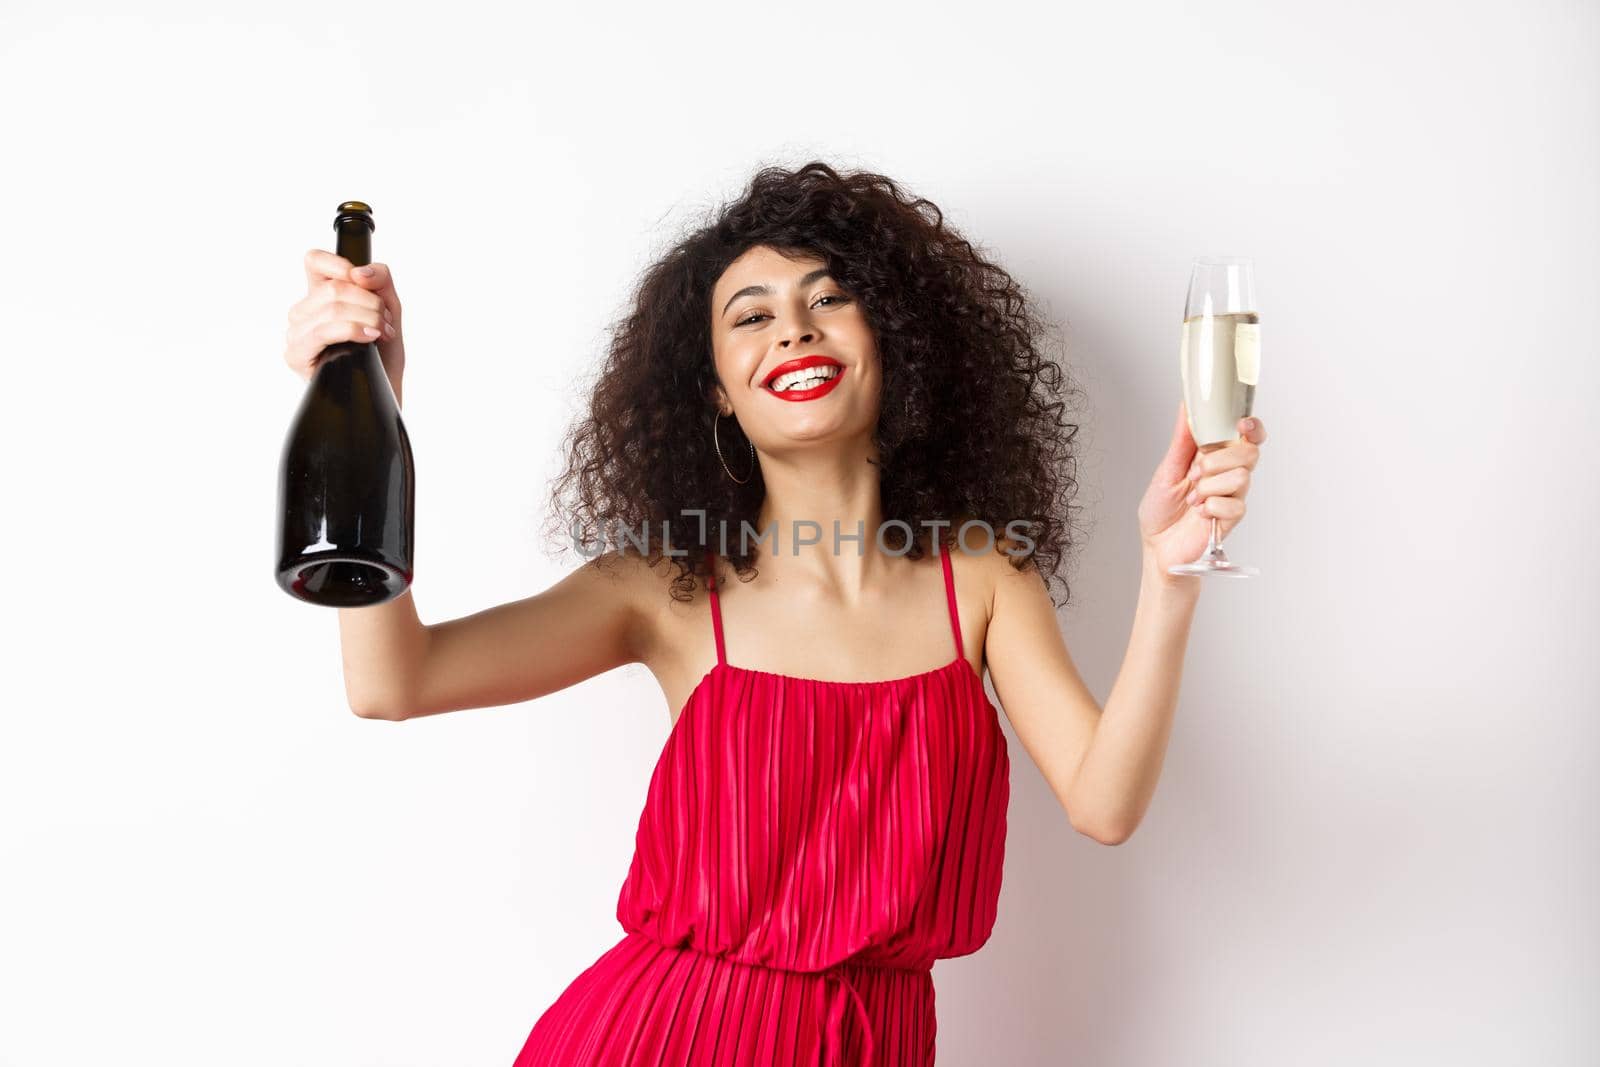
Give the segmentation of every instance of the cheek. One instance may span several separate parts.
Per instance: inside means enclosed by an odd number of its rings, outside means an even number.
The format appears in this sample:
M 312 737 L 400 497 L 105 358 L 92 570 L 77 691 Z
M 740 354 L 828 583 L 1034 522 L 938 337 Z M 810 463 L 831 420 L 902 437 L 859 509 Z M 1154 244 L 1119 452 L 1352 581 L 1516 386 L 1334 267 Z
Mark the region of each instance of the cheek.
M 763 360 L 764 350 L 760 344 L 747 337 L 731 336 L 722 339 L 714 347 L 714 362 L 722 381 L 731 384 L 754 383 Z
M 876 380 L 881 379 L 882 368 L 874 336 L 870 330 L 864 329 L 852 340 L 851 349 L 856 353 L 861 369 L 866 372 L 866 376 Z
M 860 343 L 852 345 L 852 349 L 856 356 L 857 364 L 855 370 L 859 384 L 857 395 L 875 411 L 881 404 L 883 387 L 883 369 L 869 333 Z
M 864 316 L 858 316 L 852 324 L 852 346 L 859 352 L 863 362 L 876 366 L 878 357 L 878 349 L 875 333 Z

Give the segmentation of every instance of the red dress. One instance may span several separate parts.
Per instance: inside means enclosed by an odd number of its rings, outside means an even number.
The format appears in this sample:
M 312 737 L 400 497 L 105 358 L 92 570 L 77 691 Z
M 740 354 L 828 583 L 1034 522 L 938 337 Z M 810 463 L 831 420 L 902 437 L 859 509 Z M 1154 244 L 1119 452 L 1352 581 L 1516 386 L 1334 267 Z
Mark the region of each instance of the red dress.
M 636 836 L 636 851 L 616 907 L 625 936 L 572 982 L 536 1022 L 513 1067 L 925 1067 L 935 1062 L 934 960 L 974 953 L 987 941 L 995 920 L 1003 865 L 1009 785 L 1007 742 L 981 680 L 963 654 L 949 552 L 940 550 L 956 656 L 943 667 L 903 678 L 869 682 L 832 682 L 771 673 L 727 664 L 714 576 L 708 583 L 718 659 L 687 699 L 654 769 Z

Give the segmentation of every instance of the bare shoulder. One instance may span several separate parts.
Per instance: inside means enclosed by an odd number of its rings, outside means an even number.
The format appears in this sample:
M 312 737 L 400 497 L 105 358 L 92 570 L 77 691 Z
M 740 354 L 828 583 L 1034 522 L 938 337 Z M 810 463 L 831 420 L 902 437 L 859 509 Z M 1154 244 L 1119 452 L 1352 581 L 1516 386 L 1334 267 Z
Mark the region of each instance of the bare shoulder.
M 956 590 L 967 643 L 978 651 L 978 669 L 986 668 L 988 661 L 987 649 L 999 599 L 1007 584 L 1017 582 L 1018 571 L 1011 559 L 1023 548 L 1015 541 L 1007 538 L 1003 529 L 985 533 L 974 525 L 957 544 L 953 559 Z M 955 519 L 953 528 L 959 532 L 963 523 L 975 520 L 967 515 Z
M 680 557 L 659 557 L 652 560 L 635 551 L 624 553 L 612 551 L 605 554 L 610 558 L 607 564 L 624 586 L 636 619 L 634 641 L 637 660 L 655 668 L 664 660 L 672 660 L 678 651 L 672 643 L 681 640 L 684 630 L 682 618 L 702 608 L 704 581 L 696 578 L 690 599 L 684 601 L 674 588 L 681 575 Z
M 1004 530 L 995 530 L 992 538 L 980 538 L 975 534 L 968 540 L 973 549 L 970 553 L 963 551 L 960 558 L 965 565 L 975 592 L 981 596 L 985 608 L 984 633 L 988 634 L 1003 606 L 1008 602 L 1014 603 L 1021 597 L 1036 598 L 1044 587 L 1044 582 L 1031 552 L 1032 544 L 1028 541 L 1008 536 Z
M 973 527 L 957 548 L 956 580 L 958 592 L 970 591 L 981 598 L 986 607 L 986 618 L 992 619 L 996 593 L 1007 580 L 1015 581 L 1019 573 L 1018 565 L 1012 559 L 1025 556 L 1027 544 L 1007 536 L 1004 530 L 993 530 L 986 534 Z M 979 520 L 962 516 L 954 522 L 958 531 L 962 523 Z M 1032 565 L 1024 560 L 1024 568 Z

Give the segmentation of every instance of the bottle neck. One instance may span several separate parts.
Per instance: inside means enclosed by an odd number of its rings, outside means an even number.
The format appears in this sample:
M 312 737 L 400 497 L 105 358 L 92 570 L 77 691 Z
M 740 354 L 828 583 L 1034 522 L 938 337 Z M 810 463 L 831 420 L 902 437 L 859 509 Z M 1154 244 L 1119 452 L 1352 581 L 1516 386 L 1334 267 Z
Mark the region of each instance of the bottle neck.
M 347 260 L 354 266 L 363 266 L 371 264 L 371 237 L 372 229 L 369 222 L 357 217 L 343 216 L 337 220 L 335 226 L 337 237 L 336 251 L 339 256 Z

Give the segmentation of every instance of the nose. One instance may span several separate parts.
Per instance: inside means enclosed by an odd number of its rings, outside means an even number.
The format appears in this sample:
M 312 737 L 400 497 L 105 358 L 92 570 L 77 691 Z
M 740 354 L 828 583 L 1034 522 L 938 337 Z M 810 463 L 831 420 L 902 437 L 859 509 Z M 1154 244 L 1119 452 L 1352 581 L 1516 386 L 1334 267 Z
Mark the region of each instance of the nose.
M 780 345 L 786 347 L 795 344 L 808 344 L 816 341 L 816 332 L 814 328 L 808 325 L 796 324 L 785 329 Z

